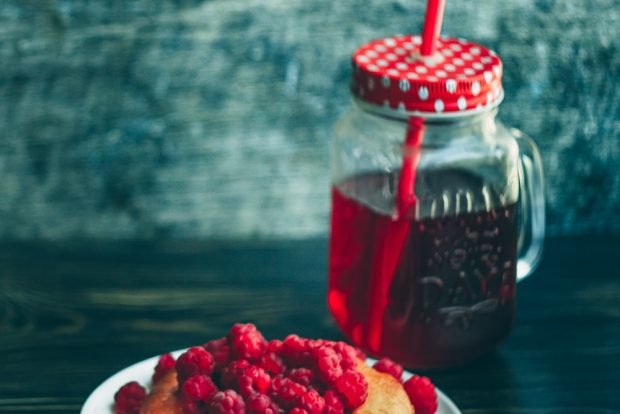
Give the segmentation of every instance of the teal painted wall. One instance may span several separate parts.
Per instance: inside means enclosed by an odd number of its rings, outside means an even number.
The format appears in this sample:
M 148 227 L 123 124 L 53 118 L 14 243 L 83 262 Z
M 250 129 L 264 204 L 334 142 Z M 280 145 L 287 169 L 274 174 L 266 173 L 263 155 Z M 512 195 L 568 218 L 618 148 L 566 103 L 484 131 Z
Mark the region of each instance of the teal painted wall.
M 288 0 L 209 1 L 2 0 L 0 8 L 0 238 L 96 238 L 100 239 L 302 237 L 327 234 L 329 209 L 328 142 L 332 125 L 348 105 L 349 54 L 362 42 L 390 34 L 420 32 L 425 1 Z M 620 0 L 545 0 L 448 0 L 443 34 L 471 39 L 494 48 L 504 60 L 506 96 L 499 118 L 535 137 L 543 155 L 547 177 L 549 231 L 553 234 L 620 232 Z

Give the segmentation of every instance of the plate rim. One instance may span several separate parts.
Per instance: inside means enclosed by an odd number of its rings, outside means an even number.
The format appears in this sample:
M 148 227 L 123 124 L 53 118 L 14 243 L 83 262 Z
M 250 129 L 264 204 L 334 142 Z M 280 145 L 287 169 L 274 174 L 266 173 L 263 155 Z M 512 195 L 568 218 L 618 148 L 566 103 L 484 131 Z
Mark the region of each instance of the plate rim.
M 143 378 L 147 375 L 144 371 L 148 368 L 150 374 L 156 365 L 160 355 L 156 355 L 145 359 L 130 365 L 118 371 L 110 376 L 98 385 L 89 395 L 82 406 L 80 414 L 112 414 L 112 407 L 113 395 L 121 386 L 127 382 L 132 381 L 132 375 L 138 377 Z M 452 400 L 442 391 L 438 388 L 436 388 L 438 399 L 439 407 L 443 406 L 449 411 L 444 413 L 439 411 L 436 414 L 462 414 L 460 410 Z M 189 348 L 169 352 L 176 358 Z M 414 374 L 405 369 L 402 376 L 409 377 Z M 367 358 L 366 363 L 370 365 L 377 360 L 373 358 Z M 100 402 L 108 400 L 108 404 Z M 144 385 L 142 381 L 135 380 Z

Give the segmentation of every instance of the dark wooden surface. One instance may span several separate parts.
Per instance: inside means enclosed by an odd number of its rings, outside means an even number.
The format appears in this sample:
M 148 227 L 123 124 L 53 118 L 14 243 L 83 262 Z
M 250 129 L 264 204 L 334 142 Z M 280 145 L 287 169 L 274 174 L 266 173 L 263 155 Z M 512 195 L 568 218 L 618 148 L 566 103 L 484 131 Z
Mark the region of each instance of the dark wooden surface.
M 319 239 L 309 241 L 220 243 L 132 244 L 63 243 L 59 244 L 2 244 L 0 248 L 0 412 L 21 413 L 77 413 L 88 394 L 104 379 L 127 365 L 159 353 L 202 342 L 207 338 L 222 335 L 233 322 L 243 320 L 256 322 L 268 337 L 280 337 L 292 331 L 303 335 L 340 338 L 325 307 L 326 241 Z M 510 338 L 494 353 L 466 366 L 429 374 L 439 387 L 451 396 L 466 414 L 494 413 L 607 414 L 620 412 L 620 272 L 617 267 L 620 239 L 586 238 L 550 239 L 543 264 L 536 274 L 519 286 L 517 324 Z

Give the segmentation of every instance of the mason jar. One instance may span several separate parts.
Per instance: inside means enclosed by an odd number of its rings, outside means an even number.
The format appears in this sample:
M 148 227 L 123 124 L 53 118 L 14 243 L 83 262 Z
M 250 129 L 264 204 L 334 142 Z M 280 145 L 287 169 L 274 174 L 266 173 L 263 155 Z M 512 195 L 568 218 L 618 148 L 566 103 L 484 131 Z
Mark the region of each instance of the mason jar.
M 353 54 L 352 105 L 336 125 L 331 147 L 332 209 L 330 229 L 328 306 L 339 327 L 352 342 L 377 357 L 389 357 L 411 368 L 439 368 L 466 362 L 496 347 L 509 334 L 514 320 L 516 283 L 534 271 L 541 256 L 544 233 L 544 205 L 543 176 L 539 153 L 533 141 L 517 130 L 505 126 L 497 119 L 498 107 L 503 97 L 501 60 L 493 51 L 463 39 L 440 38 L 435 56 L 422 58 L 419 54 L 420 36 L 392 36 L 364 44 Z

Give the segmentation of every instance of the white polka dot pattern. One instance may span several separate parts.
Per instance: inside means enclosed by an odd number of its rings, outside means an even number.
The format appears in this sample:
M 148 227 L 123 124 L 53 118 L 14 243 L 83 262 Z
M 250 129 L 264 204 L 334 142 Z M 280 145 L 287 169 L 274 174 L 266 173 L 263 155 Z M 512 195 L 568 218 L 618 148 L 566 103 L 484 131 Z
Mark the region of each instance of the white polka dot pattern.
M 423 100 L 423 101 L 428 99 L 429 95 L 428 88 L 423 86 L 419 88 L 418 93 L 420 99 Z
M 449 79 L 446 83 L 446 90 L 450 93 L 455 93 L 457 88 L 457 84 L 455 80 L 453 79 Z
M 435 102 L 434 107 L 436 112 L 439 113 L 443 112 L 444 110 L 444 104 L 442 100 L 441 99 L 437 99 Z
M 420 36 L 399 35 L 373 41 L 360 47 L 353 55 L 353 76 L 352 91 L 355 96 L 368 104 L 380 106 L 387 110 L 393 110 L 401 113 L 444 114 L 474 110 L 485 107 L 494 106 L 501 101 L 503 94 L 501 79 L 502 71 L 502 62 L 493 51 L 463 39 L 441 38 L 437 44 L 438 54 L 430 59 L 419 57 Z
M 474 81 L 472 84 L 471 90 L 473 95 L 476 96 L 480 93 L 480 84 L 477 82 L 479 81 Z

